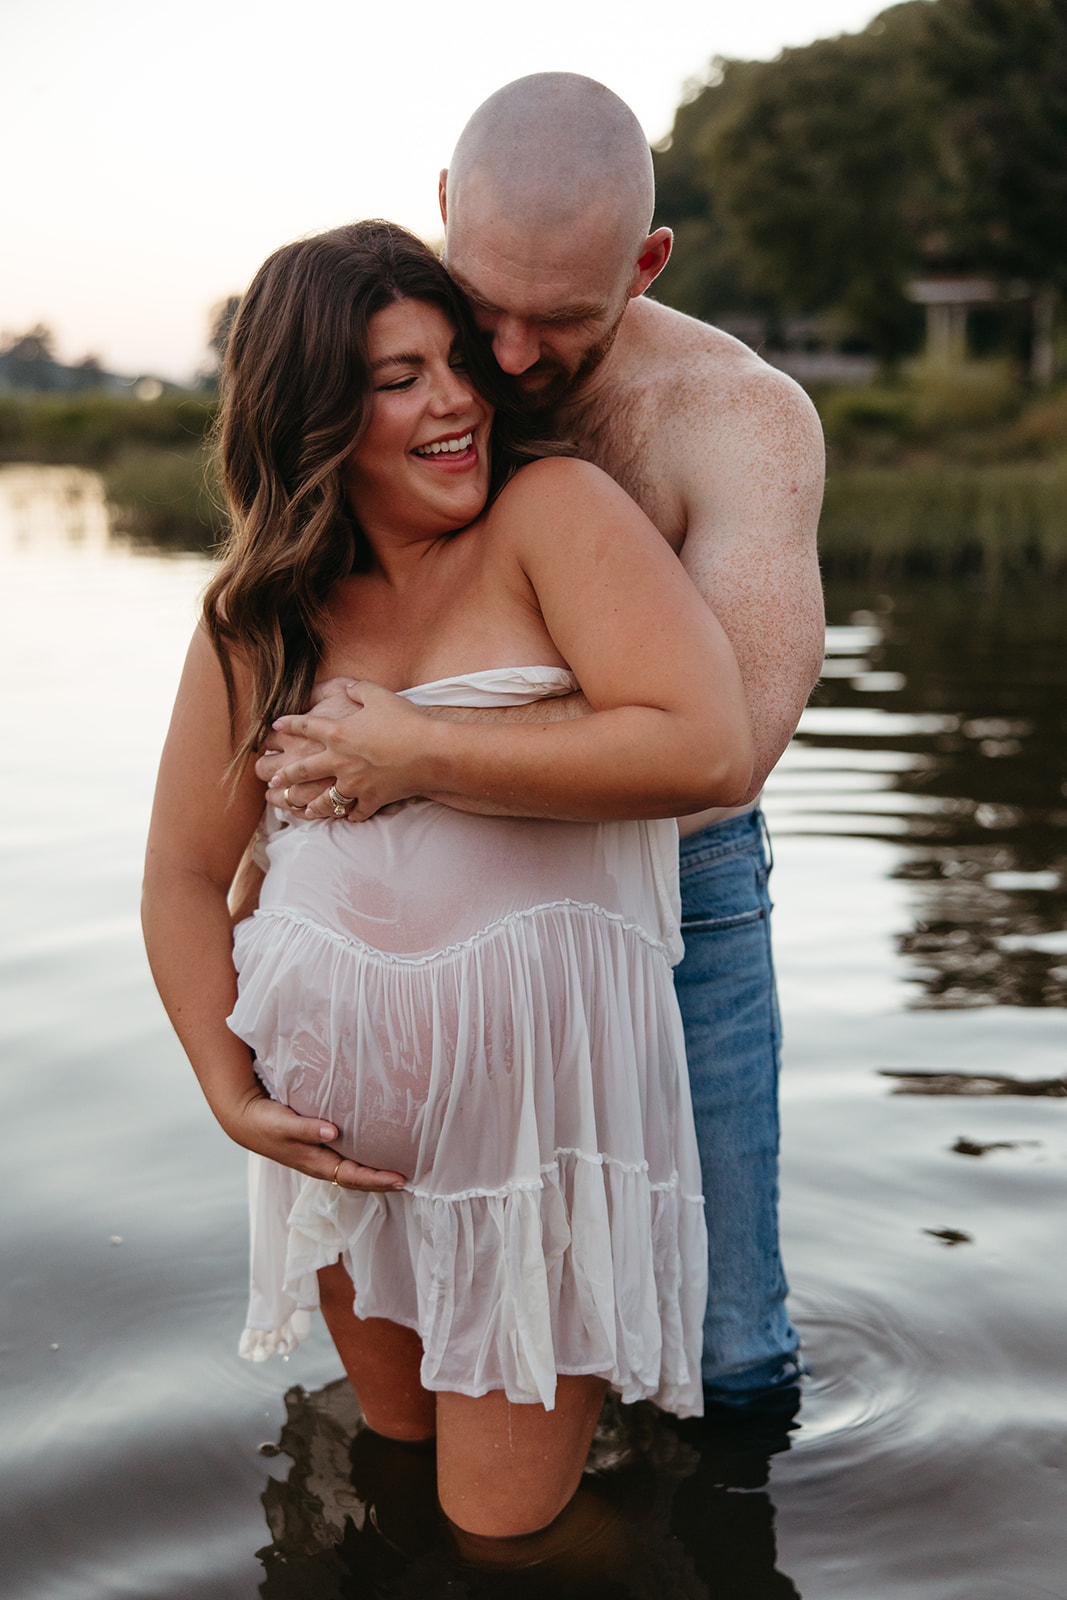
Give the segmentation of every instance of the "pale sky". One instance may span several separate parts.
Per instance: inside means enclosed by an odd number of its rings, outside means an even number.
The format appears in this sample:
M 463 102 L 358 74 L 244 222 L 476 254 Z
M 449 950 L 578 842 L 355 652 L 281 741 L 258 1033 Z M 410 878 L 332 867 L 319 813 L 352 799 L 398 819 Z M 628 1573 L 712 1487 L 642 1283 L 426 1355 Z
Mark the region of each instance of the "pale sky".
M 20 332 L 40 320 L 54 328 L 61 359 L 76 360 L 92 351 L 112 370 L 187 379 L 204 359 L 209 307 L 229 293 L 241 291 L 263 258 L 284 240 L 362 216 L 383 215 L 437 239 L 436 182 L 467 116 L 496 87 L 532 71 L 570 69 L 602 80 L 633 106 L 651 142 L 666 136 L 687 83 L 702 79 L 714 55 L 770 59 L 786 46 L 860 29 L 883 8 L 886 0 L 656 0 L 638 5 L 632 0 L 465 0 L 458 5 L 426 0 L 219 0 L 6 0 L 0 15 L 0 141 L 5 169 L 0 196 L 0 332 Z

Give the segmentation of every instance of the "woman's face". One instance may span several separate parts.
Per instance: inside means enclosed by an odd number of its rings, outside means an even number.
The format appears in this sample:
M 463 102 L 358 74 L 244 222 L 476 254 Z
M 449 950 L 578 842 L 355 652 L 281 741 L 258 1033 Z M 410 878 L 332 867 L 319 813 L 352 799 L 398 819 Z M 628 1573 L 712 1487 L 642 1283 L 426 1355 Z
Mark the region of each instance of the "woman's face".
M 373 316 L 368 324 L 368 346 L 373 388 L 371 423 L 343 470 L 351 507 L 367 535 L 396 533 L 434 536 L 466 525 L 484 509 L 489 487 L 489 435 L 493 414 L 491 406 L 477 394 L 461 362 L 455 328 L 445 313 L 432 303 L 407 299 L 393 303 Z

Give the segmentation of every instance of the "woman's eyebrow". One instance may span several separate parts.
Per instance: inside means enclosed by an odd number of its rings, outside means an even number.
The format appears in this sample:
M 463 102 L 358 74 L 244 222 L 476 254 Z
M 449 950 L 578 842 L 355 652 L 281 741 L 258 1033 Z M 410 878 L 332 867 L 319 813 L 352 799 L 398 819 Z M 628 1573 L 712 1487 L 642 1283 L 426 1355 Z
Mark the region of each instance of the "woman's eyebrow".
M 425 357 L 418 353 L 399 353 L 383 357 L 371 363 L 371 371 L 375 372 L 390 365 L 409 365 L 420 366 L 425 364 Z

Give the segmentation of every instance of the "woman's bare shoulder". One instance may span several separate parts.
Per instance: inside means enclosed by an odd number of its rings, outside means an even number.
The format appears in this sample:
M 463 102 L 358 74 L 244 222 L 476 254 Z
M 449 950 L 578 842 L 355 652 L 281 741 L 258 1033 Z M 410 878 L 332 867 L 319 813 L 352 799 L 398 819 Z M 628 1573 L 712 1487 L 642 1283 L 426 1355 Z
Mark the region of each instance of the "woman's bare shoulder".
M 492 511 L 505 519 L 544 516 L 547 511 L 565 512 L 569 518 L 575 515 L 586 515 L 594 508 L 633 504 L 612 477 L 592 463 L 573 457 L 546 457 L 529 463 L 518 470 L 498 496 Z

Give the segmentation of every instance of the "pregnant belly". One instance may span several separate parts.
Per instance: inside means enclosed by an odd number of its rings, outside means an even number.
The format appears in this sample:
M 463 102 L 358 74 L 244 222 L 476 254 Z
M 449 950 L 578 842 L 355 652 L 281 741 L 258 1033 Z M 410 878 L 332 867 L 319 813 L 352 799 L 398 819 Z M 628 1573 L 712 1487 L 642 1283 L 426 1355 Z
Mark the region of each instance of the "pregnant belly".
M 304 919 L 387 955 L 417 959 L 453 948 L 499 924 L 502 919 L 545 905 L 570 900 L 597 903 L 614 912 L 622 910 L 616 860 L 604 843 L 609 834 L 614 846 L 617 830 L 597 825 L 487 818 L 465 815 L 427 801 L 417 801 L 361 824 L 301 823 L 273 837 L 269 849 L 270 867 L 260 895 L 260 908 Z M 626 850 L 628 876 L 633 879 L 635 852 Z
M 279 1074 L 261 1072 L 265 1081 L 274 1076 L 276 1082 L 270 1086 L 276 1098 L 301 1115 L 329 1120 L 339 1128 L 339 1138 L 331 1143 L 340 1153 L 368 1167 L 398 1172 L 410 1180 L 416 1177 L 425 1107 L 395 1093 L 379 1093 L 364 1086 L 360 1094 L 335 1071 L 324 1075 L 305 1062 Z
M 255 1053 L 257 1074 L 273 1098 L 302 1115 L 329 1120 L 339 1128 L 338 1150 L 364 1165 L 397 1171 L 412 1179 L 427 1148 L 427 1113 L 434 1057 L 431 1043 L 435 1017 L 430 1009 L 394 992 L 391 1005 L 377 991 L 390 975 L 368 972 L 365 962 L 311 928 L 294 927 L 259 918 L 239 928 L 234 950 L 239 974 L 239 998 L 229 1024 Z

